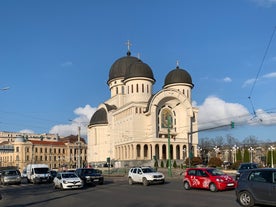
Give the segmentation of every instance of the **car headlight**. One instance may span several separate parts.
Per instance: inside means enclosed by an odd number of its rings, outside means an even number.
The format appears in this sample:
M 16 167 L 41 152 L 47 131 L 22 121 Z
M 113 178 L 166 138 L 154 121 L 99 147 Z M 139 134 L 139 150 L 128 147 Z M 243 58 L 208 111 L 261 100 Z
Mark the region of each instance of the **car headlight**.
M 224 180 L 220 178 L 217 178 L 216 181 L 219 182 L 224 182 Z
M 66 184 L 68 183 L 67 180 L 63 180 L 63 183 Z

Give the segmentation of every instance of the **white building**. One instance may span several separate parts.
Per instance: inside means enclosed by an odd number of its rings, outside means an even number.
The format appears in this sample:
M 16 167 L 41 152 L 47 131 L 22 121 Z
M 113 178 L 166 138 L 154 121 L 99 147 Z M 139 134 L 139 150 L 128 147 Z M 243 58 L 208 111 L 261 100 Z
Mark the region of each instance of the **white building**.
M 179 66 L 169 72 L 165 78 L 163 89 L 153 94 L 153 85 L 155 81 L 153 73 L 150 67 L 139 59 L 132 56 L 128 49 L 127 55 L 115 61 L 111 67 L 109 73 L 109 79 L 107 83 L 109 87 L 111 97 L 103 103 L 99 105 L 97 110 L 93 115 L 88 126 L 88 163 L 106 162 L 107 158 L 125 163 L 146 163 L 154 158 L 165 161 L 169 159 L 178 161 L 182 161 L 190 155 L 195 157 L 197 154 L 198 134 L 195 132 L 198 130 L 197 123 L 198 109 L 192 106 L 192 91 L 193 85 L 191 76 L 187 71 L 179 68 Z M 170 149 L 167 148 L 170 142 Z M 170 150 L 170 158 L 168 155 Z

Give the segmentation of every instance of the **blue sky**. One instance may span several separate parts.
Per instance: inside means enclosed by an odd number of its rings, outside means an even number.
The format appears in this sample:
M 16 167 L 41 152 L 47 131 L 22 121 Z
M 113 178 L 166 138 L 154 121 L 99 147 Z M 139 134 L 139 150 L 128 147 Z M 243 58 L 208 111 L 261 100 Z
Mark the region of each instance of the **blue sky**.
M 82 135 L 85 136 L 85 127 L 98 105 L 110 97 L 107 81 L 110 67 L 117 59 L 126 55 L 127 49 L 126 43 L 129 39 L 132 44 L 131 51 L 133 56 L 138 56 L 152 68 L 156 80 L 154 91 L 162 89 L 165 77 L 169 71 L 175 68 L 178 59 L 180 68 L 187 70 L 191 75 L 195 86 L 193 90 L 194 105 L 199 108 L 199 125 L 201 129 L 228 124 L 233 120 L 237 124 L 233 130 L 228 127 L 217 130 L 200 132 L 199 137 L 211 137 L 231 135 L 238 139 L 254 136 L 262 140 L 276 140 L 276 34 L 273 33 L 276 25 L 276 0 L 183 0 L 142 0 L 138 1 L 126 0 L 111 1 L 103 0 L 94 1 L 82 0 L 50 0 L 46 1 L 28 0 L 2 0 L 0 4 L 0 23 L 1 27 L 0 38 L 0 88 L 9 87 L 9 90 L 0 90 L 0 131 L 46 133 L 58 133 L 63 136 L 77 133 L 77 126 L 82 124 Z

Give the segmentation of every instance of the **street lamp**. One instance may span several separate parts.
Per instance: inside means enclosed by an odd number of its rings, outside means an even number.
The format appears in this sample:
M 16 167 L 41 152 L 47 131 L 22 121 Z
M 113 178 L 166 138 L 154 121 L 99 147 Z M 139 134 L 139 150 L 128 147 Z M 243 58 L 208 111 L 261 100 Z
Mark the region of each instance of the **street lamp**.
M 232 148 L 232 150 L 234 154 L 233 159 L 233 163 L 235 163 L 237 159 L 236 157 L 237 153 L 237 150 L 240 148 L 236 146 L 236 143 Z
M 250 151 L 250 161 L 252 164 L 253 160 L 253 152 L 254 150 L 251 146 L 248 150 Z
M 267 149 L 271 151 L 271 167 L 274 168 L 273 154 L 273 152 L 275 148 L 272 146 L 271 146 Z
M 216 158 L 219 151 L 219 149 L 216 145 L 213 149 L 215 150 Z

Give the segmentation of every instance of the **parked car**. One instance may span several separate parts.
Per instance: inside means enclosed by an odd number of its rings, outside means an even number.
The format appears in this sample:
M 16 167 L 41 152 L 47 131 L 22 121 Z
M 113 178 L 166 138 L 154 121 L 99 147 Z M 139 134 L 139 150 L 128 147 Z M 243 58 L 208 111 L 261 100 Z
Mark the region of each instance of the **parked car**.
M 237 183 L 236 193 L 237 201 L 241 206 L 248 207 L 255 206 L 253 205 L 258 204 L 271 205 L 276 206 L 276 169 L 274 168 L 256 168 L 254 169 L 248 170 L 242 173 Z
M 54 188 L 66 189 L 70 189 L 81 188 L 83 187 L 83 182 L 75 173 L 71 172 L 59 172 L 55 178 L 54 178 L 53 182 Z
M 184 174 L 183 183 L 184 189 L 188 190 L 192 188 L 208 189 L 213 192 L 230 189 L 234 189 L 236 187 L 236 183 L 234 179 L 230 176 L 219 170 L 215 168 L 187 168 Z
M 258 168 L 258 164 L 254 163 L 241 163 L 238 168 L 235 179 L 238 180 L 240 176 L 243 172 L 247 170 L 252 169 Z
M 1 180 L 0 180 L 2 185 L 15 184 L 21 184 L 21 175 L 19 170 L 13 169 L 9 169 L 11 170 L 3 170 L 1 174 Z
M 156 172 L 153 168 L 149 167 L 134 167 L 130 169 L 128 173 L 128 181 L 131 186 L 134 183 L 141 183 L 145 186 L 146 186 L 153 183 L 159 183 L 164 184 L 165 182 L 165 178 L 164 174 L 160 172 Z
M 104 183 L 104 178 L 100 170 L 92 168 L 77 168 L 75 172 L 77 175 L 78 176 L 83 180 L 84 184 L 84 185 L 95 184 L 97 183 L 101 185 Z

